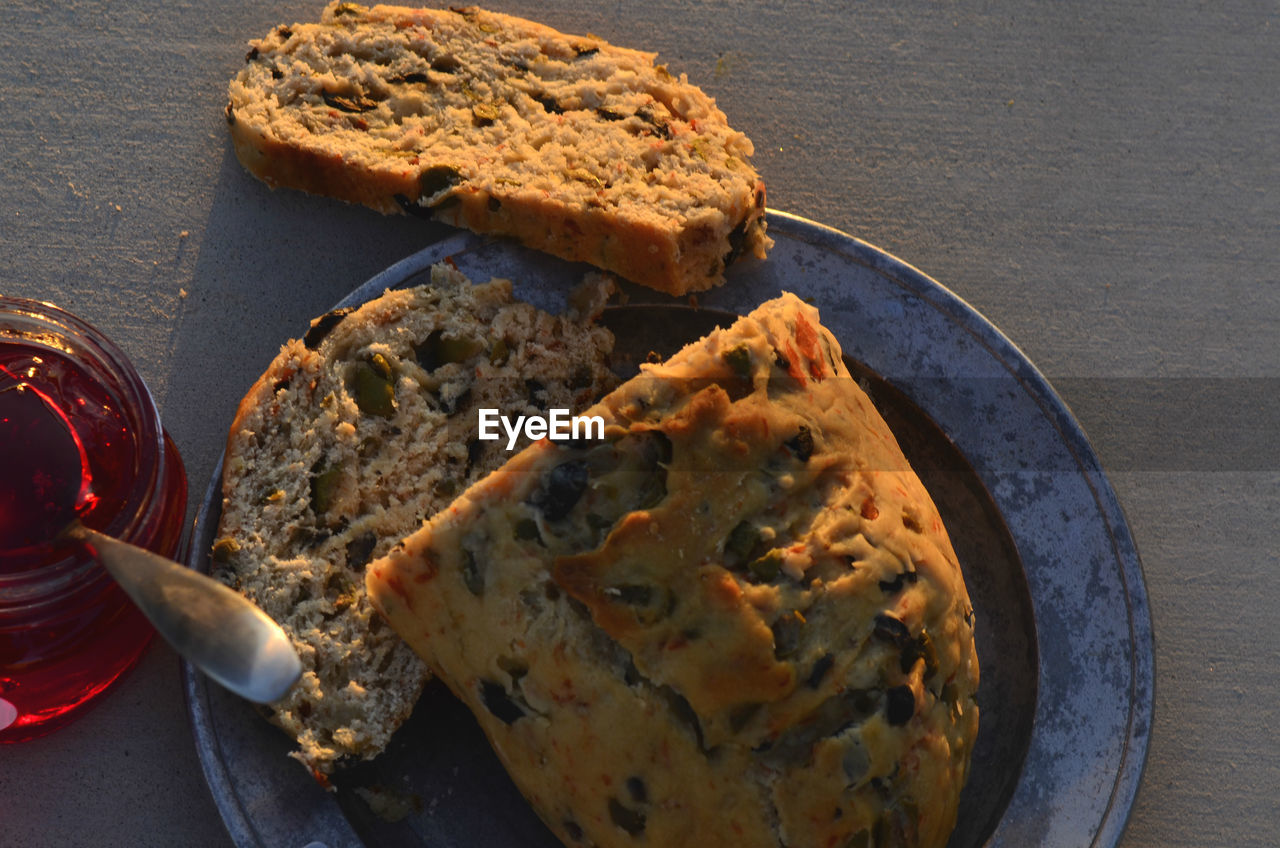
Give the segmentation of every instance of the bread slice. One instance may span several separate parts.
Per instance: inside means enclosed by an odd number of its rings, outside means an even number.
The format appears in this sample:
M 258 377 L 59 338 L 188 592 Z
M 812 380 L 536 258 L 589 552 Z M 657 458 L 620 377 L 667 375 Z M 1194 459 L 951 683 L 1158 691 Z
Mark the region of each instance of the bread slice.
M 977 665 L 972 609 L 958 563 L 938 512 L 880 415 L 845 368 L 837 341 L 819 325 L 817 311 L 788 294 L 642 372 L 586 412 L 605 420 L 605 440 L 533 444 L 367 568 L 366 585 L 377 608 L 473 712 L 520 789 L 552 830 L 568 845 L 765 848 L 830 845 L 942 847 L 954 824 L 977 729 Z
M 765 187 L 750 162 L 753 146 L 703 91 L 654 62 L 655 54 L 612 46 L 596 37 L 568 35 L 537 23 L 472 7 L 440 10 L 334 3 L 325 8 L 320 22 L 279 27 L 251 45 L 245 65 L 230 84 L 226 114 L 237 155 L 246 168 L 271 186 L 286 186 L 366 205 L 385 213 L 408 211 L 483 233 L 500 234 L 567 260 L 588 262 L 635 282 L 673 294 L 704 290 L 722 282 L 725 266 L 742 254 L 765 255 Z
M 343 758 L 375 756 L 412 709 L 428 674 L 426 668 L 374 612 L 364 591 L 363 567 L 481 476 L 506 460 L 505 442 L 477 440 L 478 408 L 494 407 L 509 415 L 534 413 L 546 407 L 580 409 L 617 383 L 607 366 L 613 336 L 584 316 L 560 319 L 513 300 L 508 280 L 472 286 L 460 273 L 442 265 L 432 269 L 432 285 L 390 292 L 354 310 L 335 311 L 317 320 L 304 339 L 289 341 L 240 403 L 225 447 L 222 518 L 212 553 L 215 574 L 253 600 L 288 632 L 300 654 L 305 673 L 292 691 L 273 707 L 273 720 L 297 739 L 296 757 L 321 776 Z

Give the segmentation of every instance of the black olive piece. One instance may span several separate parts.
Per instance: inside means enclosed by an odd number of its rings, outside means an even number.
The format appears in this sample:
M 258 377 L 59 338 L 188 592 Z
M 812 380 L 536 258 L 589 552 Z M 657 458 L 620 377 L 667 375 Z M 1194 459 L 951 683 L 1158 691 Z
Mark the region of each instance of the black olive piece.
M 899 573 L 892 581 L 878 581 L 879 589 L 888 594 L 893 594 L 902 591 L 905 583 L 916 583 L 918 579 L 918 574 L 914 570 L 910 570 Z
M 618 111 L 604 107 L 597 107 L 595 111 L 598 116 L 604 120 L 611 121 L 616 121 L 625 119 L 627 115 Z
M 786 447 L 791 451 L 796 458 L 802 462 L 807 462 L 814 450 L 814 441 L 810 429 L 805 425 L 801 425 L 796 436 L 785 442 Z
M 643 832 L 645 828 L 646 819 L 643 813 L 629 809 L 621 804 L 616 798 L 609 798 L 608 807 L 611 819 L 615 824 L 630 835 L 635 836 Z
M 809 688 L 816 689 L 820 687 L 822 681 L 834 666 L 834 656 L 830 653 L 826 653 L 816 661 L 807 679 L 806 683 Z
M 631 776 L 624 782 L 632 801 L 643 804 L 648 802 L 647 793 L 647 787 L 643 780 L 637 776 Z
M 485 578 L 484 571 L 471 551 L 462 549 L 462 557 L 461 572 L 464 583 L 471 594 L 478 597 L 482 596 L 484 592 Z
M 441 73 L 453 73 L 460 69 L 462 65 L 461 61 L 451 54 L 442 54 L 431 61 L 430 66 L 431 70 Z
M 467 473 L 478 463 L 482 456 L 483 452 L 483 444 L 477 437 L 467 442 Z
M 660 137 L 666 140 L 670 140 L 673 136 L 669 124 L 658 117 L 650 105 L 645 105 L 636 110 L 635 115 L 655 129 Z
M 361 93 L 349 95 L 344 95 L 325 92 L 321 95 L 325 103 L 330 107 L 346 113 L 358 114 L 376 109 L 379 102 Z
M 355 307 L 347 307 L 333 310 L 311 321 L 309 331 L 304 335 L 303 342 L 305 347 L 312 350 L 316 349 L 324 338 L 346 317 L 355 311 Z
M 586 488 L 589 480 L 589 467 L 584 460 L 571 460 L 558 465 L 550 471 L 540 487 L 531 496 L 530 503 L 541 511 L 547 521 L 557 521 L 566 517 L 580 499 Z
M 600 48 L 597 46 L 586 48 L 574 47 L 576 54 L 575 59 L 579 59 L 592 56 L 598 53 Z
M 377 541 L 376 535 L 370 531 L 362 534 L 351 540 L 347 545 L 345 550 L 347 567 L 357 571 L 363 570 L 370 560 Z
M 535 541 L 540 544 L 544 544 L 539 529 L 535 520 L 531 518 L 525 517 L 516 522 L 514 529 L 514 536 L 517 540 L 524 541 Z
M 741 256 L 745 247 L 747 230 L 747 219 L 745 218 L 728 234 L 728 241 L 731 249 L 725 254 L 723 261 L 726 267 L 731 264 Z
M 738 523 L 730 533 L 726 540 L 725 547 L 725 552 L 732 557 L 734 561 L 739 563 L 747 561 L 760 539 L 759 530 L 750 522 L 745 520 Z
M 584 833 L 580 825 L 572 820 L 565 820 L 562 825 L 566 835 L 572 840 L 576 842 L 582 840 Z
M 362 8 L 357 3 L 341 3 L 336 6 L 333 11 L 333 17 L 340 17 L 348 15 L 358 15 Z
M 254 45 L 246 54 L 244 62 L 248 63 L 254 61 L 259 57 L 259 49 Z
M 923 677 L 926 681 L 938 672 L 939 666 L 936 651 L 931 638 L 927 632 L 922 631 L 920 635 L 907 646 L 903 648 L 900 663 L 900 668 L 903 674 L 909 674 L 918 659 L 925 661 Z
M 565 110 L 551 95 L 544 93 L 533 95 L 533 99 L 541 105 L 546 112 L 554 114 L 563 114 Z
M 283 78 L 284 74 L 279 67 L 272 67 L 271 71 L 271 75 L 273 80 L 279 80 Z
M 524 382 L 529 403 L 541 411 L 547 409 L 547 402 L 543 398 L 539 397 L 539 393 L 545 394 L 546 386 L 537 379 L 527 378 Z
M 436 165 L 423 172 L 419 179 L 419 199 L 432 208 L 438 207 L 443 198 L 432 202 L 437 196 L 461 183 L 463 178 L 458 170 L 446 165 Z
M 646 356 L 645 363 L 654 364 L 659 364 L 663 362 L 663 358 L 655 351 L 650 350 Z
M 430 219 L 433 217 L 431 210 L 422 206 L 404 195 L 396 194 L 393 198 L 403 212 L 408 215 L 419 218 Z
M 771 627 L 774 637 L 774 647 L 775 657 L 780 660 L 793 656 L 798 651 L 804 624 L 802 617 L 797 612 L 790 612 L 778 618 Z
M 428 84 L 430 80 L 427 74 L 422 72 L 413 72 L 389 79 L 387 81 L 394 84 L 406 84 L 421 85 Z
M 291 28 L 284 26 L 277 27 L 277 32 L 281 40 L 287 40 L 293 35 Z
M 882 613 L 876 615 L 872 632 L 874 637 L 903 649 L 914 643 L 907 625 L 896 617 Z
M 505 724 L 509 725 L 522 718 L 526 717 L 527 713 L 521 706 L 501 684 L 492 681 L 482 680 L 480 694 L 483 705 L 493 716 Z
M 915 708 L 915 700 L 913 692 L 909 686 L 902 685 L 891 688 L 886 692 L 885 712 L 887 721 L 893 726 L 900 726 L 906 724 L 914 714 Z

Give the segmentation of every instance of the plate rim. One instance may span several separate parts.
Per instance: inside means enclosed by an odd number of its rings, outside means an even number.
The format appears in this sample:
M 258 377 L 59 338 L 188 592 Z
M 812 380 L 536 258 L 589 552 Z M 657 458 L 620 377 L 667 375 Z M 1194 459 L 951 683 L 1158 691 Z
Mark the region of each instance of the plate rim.
M 959 295 L 907 262 L 851 234 L 791 213 L 769 209 L 766 214 L 772 231 L 833 254 L 873 272 L 937 310 L 981 345 L 1013 378 L 1049 422 L 1067 450 L 1090 493 L 1106 534 L 1123 597 L 1130 643 L 1128 700 L 1124 740 L 1107 801 L 1095 828 L 1090 848 L 1115 848 L 1128 822 L 1147 760 L 1154 707 L 1154 638 L 1147 590 L 1141 560 L 1121 504 L 1083 428 L 1043 374 L 1001 330 Z M 241 848 L 262 845 L 253 821 L 235 792 L 235 783 L 223 760 L 207 701 L 208 680 L 185 662 L 182 666 L 183 691 L 204 778 L 231 838 Z M 359 305 L 387 289 L 405 286 L 410 279 L 449 257 L 478 250 L 499 239 L 460 231 L 404 257 L 355 288 L 330 309 Z M 220 484 L 224 453 L 220 454 L 190 532 L 195 543 L 210 522 L 215 502 L 220 505 Z M 199 569 L 204 559 L 199 544 L 192 544 L 187 565 Z M 893 375 L 885 375 L 887 381 L 897 386 Z M 1026 778 L 1026 762 L 1018 783 Z M 1036 704 L 1045 692 L 1042 684 Z M 1039 723 L 1032 727 L 1033 741 Z M 703 295 L 714 297 L 718 289 Z

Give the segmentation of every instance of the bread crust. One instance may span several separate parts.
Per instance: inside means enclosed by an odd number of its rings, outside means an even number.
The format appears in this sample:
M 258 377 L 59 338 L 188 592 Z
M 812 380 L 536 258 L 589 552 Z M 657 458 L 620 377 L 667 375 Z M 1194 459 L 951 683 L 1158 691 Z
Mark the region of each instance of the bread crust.
M 247 170 L 272 187 L 287 187 L 359 204 L 390 214 L 410 212 L 481 232 L 502 235 L 568 260 L 588 262 L 635 282 L 672 294 L 701 291 L 723 282 L 725 267 L 743 255 L 765 257 L 765 185 L 750 163 L 752 145 L 703 91 L 654 62 L 655 54 L 616 47 L 594 37 L 564 34 L 539 23 L 473 8 L 442 10 L 332 3 L 317 23 L 280 27 L 251 44 L 245 66 L 230 83 L 226 115 L 236 155 Z

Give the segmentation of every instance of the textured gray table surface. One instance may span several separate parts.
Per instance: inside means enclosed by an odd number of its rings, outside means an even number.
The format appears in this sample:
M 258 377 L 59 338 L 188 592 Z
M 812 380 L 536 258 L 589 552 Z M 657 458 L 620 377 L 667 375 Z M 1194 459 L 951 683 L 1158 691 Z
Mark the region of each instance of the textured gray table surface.
M 1275 624 L 1280 598 L 1280 452 L 1275 398 L 1280 387 L 1280 9 L 1274 2 L 926 3 L 751 2 L 535 3 L 518 0 L 493 7 L 651 50 L 704 86 L 754 142 L 772 206 L 843 229 L 896 254 L 947 285 L 999 326 L 1053 382 L 1089 433 L 1116 488 L 1143 557 L 1156 634 L 1156 712 L 1146 772 L 1123 846 L 1274 846 L 1280 839 L 1280 636 Z M 208 484 L 234 404 L 283 339 L 368 277 L 444 234 L 443 230 L 264 187 L 241 172 L 227 141 L 221 113 L 226 81 L 242 60 L 245 41 L 275 24 L 313 18 L 323 2 L 16 2 L 6 5 L 0 60 L 0 292 L 55 301 L 93 321 L 128 352 L 157 396 L 163 417 L 185 456 L 195 501 Z M 184 711 L 175 656 L 159 644 L 119 689 L 77 723 L 43 740 L 0 748 L 0 846 L 229 846 L 203 782 Z

